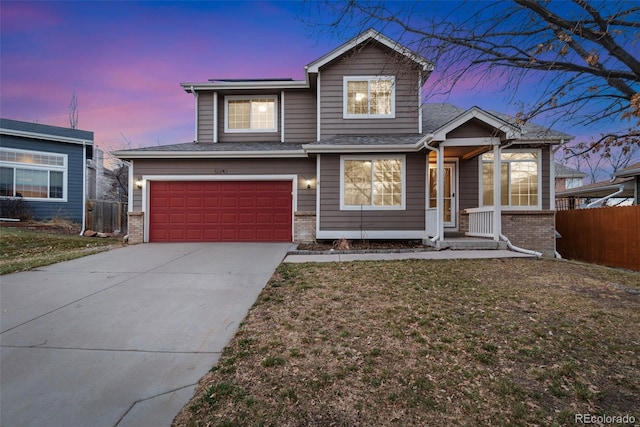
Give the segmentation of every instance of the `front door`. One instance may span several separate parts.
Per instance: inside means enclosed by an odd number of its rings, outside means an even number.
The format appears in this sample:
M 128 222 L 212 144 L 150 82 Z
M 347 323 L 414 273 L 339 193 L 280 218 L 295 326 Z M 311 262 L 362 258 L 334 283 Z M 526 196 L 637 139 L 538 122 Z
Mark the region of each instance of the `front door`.
M 455 180 L 456 174 L 456 163 L 444 163 L 444 227 L 456 227 L 457 212 L 455 194 L 456 184 Z M 429 194 L 429 206 L 427 207 L 433 208 L 437 206 L 437 168 L 436 164 L 429 164 L 429 180 L 428 184 Z

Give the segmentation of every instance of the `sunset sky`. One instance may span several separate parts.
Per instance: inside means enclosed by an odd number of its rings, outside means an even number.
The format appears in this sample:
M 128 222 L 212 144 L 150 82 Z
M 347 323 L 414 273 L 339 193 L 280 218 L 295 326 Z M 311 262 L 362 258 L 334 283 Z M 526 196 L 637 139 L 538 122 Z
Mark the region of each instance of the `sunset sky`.
M 343 29 L 340 35 L 311 26 L 309 22 L 322 20 L 313 13 L 318 4 L 283 1 L 257 2 L 117 2 L 83 1 L 52 2 L 4 1 L 0 3 L 1 22 L 0 47 L 0 115 L 5 118 L 69 127 L 68 107 L 73 93 L 78 95 L 79 129 L 94 131 L 95 145 L 106 151 L 125 148 L 128 140 L 135 147 L 188 142 L 194 139 L 194 99 L 179 86 L 180 82 L 206 81 L 211 78 L 304 78 L 304 66 L 356 35 L 361 29 Z M 495 81 L 476 87 L 462 85 L 446 101 L 464 108 L 476 105 L 514 115 L 517 105 L 505 105 L 505 94 L 494 94 L 503 82 Z M 564 126 L 557 129 L 582 138 L 594 130 Z M 430 5 L 435 11 L 448 7 L 444 2 Z M 524 90 L 518 97 L 528 96 Z M 445 99 L 430 99 L 431 103 Z

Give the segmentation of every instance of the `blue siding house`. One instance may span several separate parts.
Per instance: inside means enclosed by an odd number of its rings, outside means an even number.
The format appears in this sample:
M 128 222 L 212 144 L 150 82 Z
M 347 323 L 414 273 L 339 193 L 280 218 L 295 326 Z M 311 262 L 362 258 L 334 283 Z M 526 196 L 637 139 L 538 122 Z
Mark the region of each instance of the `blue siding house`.
M 82 225 L 83 231 L 85 226 L 85 215 L 87 171 L 87 159 L 92 159 L 94 132 L 5 119 L 0 119 L 0 198 L 22 197 L 32 211 L 34 220 L 47 220 L 56 217 L 64 218 Z

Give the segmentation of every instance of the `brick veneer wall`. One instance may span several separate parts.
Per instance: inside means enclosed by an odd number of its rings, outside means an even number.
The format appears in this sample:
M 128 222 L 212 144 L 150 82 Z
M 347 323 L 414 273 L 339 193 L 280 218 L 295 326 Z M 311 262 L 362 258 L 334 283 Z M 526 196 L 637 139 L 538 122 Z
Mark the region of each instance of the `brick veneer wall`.
M 128 244 L 138 244 L 143 243 L 144 233 L 144 212 L 133 211 L 128 213 Z
M 516 246 L 537 251 L 548 257 L 554 257 L 555 253 L 555 211 L 545 210 L 541 211 L 507 211 L 502 213 L 502 233 Z
M 502 233 L 510 240 L 513 245 L 523 248 L 537 251 L 548 257 L 554 257 L 556 245 L 555 236 L 555 211 L 545 210 L 540 211 L 502 211 Z M 460 222 L 459 227 L 460 232 L 468 232 L 469 222 L 469 216 L 466 212 L 461 212 L 459 218 Z
M 299 243 L 311 243 L 315 241 L 316 223 L 316 216 L 315 212 L 309 211 L 301 211 L 295 212 L 294 219 L 294 227 L 295 233 L 294 238 L 294 242 Z

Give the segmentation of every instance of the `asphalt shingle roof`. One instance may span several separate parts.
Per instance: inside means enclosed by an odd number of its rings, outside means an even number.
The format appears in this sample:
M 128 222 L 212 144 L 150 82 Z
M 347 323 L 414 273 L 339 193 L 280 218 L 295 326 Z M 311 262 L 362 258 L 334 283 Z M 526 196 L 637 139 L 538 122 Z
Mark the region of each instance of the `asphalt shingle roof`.
M 168 145 L 161 145 L 118 151 L 118 155 L 126 157 L 126 153 L 139 153 L 148 152 L 160 153 L 181 152 L 224 153 L 269 152 L 273 153 L 298 151 L 303 154 L 304 147 L 319 148 L 326 146 L 390 146 L 415 145 L 427 134 L 434 132 L 467 111 L 451 104 L 425 104 L 423 108 L 423 134 L 355 135 L 340 135 L 317 141 L 310 141 L 306 144 L 297 143 L 263 142 L 244 142 L 196 143 L 192 142 Z M 519 127 L 523 130 L 522 140 L 567 139 L 573 138 L 571 136 L 560 132 L 548 129 L 532 123 L 528 123 Z M 501 113 L 487 112 L 509 123 L 515 123 L 515 118 Z
M 61 127 L 28 122 L 0 118 L 0 128 L 15 131 L 39 134 L 68 138 L 72 138 L 89 141 L 93 141 L 94 137 L 94 133 L 90 131 L 81 130 Z
M 302 152 L 302 144 L 298 144 L 271 142 L 242 142 L 200 143 L 189 142 L 169 145 L 159 145 L 119 151 L 120 153 L 133 152 L 211 152 L 236 152 L 259 151 L 294 151 L 298 150 Z

